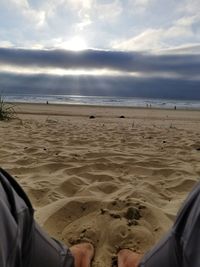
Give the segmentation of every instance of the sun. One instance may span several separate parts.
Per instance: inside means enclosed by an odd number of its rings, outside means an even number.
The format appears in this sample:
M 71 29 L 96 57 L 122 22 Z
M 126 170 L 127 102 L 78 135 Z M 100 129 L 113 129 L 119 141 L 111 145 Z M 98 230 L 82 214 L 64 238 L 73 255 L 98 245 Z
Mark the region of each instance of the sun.
M 88 48 L 87 43 L 84 38 L 83 38 L 79 36 L 76 36 L 74 37 L 68 41 L 67 41 L 62 45 L 63 47 L 64 48 L 69 50 L 78 51 L 84 50 Z

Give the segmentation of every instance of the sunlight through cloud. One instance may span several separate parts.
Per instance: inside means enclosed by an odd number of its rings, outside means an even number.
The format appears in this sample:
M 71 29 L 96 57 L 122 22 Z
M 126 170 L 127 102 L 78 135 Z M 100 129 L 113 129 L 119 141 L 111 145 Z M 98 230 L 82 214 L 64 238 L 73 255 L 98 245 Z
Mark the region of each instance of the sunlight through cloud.
M 60 44 L 59 47 L 67 50 L 78 51 L 86 50 L 88 47 L 86 40 L 82 37 L 78 36 L 76 36 L 71 39 L 67 41 Z

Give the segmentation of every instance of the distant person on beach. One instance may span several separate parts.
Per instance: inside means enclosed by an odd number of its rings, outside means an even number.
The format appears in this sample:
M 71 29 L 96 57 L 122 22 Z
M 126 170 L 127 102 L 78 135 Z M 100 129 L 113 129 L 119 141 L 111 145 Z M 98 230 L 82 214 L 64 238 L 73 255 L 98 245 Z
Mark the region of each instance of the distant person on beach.
M 33 208 L 27 196 L 17 182 L 6 172 L 0 168 L 0 229 L 1 233 L 0 246 L 0 267 L 90 267 L 94 254 L 94 248 L 92 244 L 88 243 L 77 244 L 69 248 L 58 241 L 51 238 L 38 226 L 33 217 Z M 200 267 L 200 182 L 189 195 L 184 204 L 179 212 L 175 222 L 168 234 L 149 252 L 143 256 L 128 249 L 122 249 L 117 253 L 118 263 L 118 267 Z

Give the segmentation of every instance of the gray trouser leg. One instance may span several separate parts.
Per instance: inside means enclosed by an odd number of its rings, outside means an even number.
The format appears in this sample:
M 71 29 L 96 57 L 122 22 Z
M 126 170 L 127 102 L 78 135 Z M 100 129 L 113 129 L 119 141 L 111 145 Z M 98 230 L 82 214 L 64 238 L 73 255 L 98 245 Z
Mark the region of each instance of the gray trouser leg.
M 142 267 L 200 267 L 200 182 L 193 190 L 189 195 L 184 203 L 177 216 L 177 218 L 172 228 L 166 236 L 149 252 L 145 255 L 141 262 L 139 266 Z
M 34 232 L 33 246 L 32 255 L 32 263 L 31 261 L 30 267 L 46 267 L 44 266 L 51 267 L 73 267 L 74 263 L 74 260 L 71 253 L 69 249 L 58 241 L 55 240 L 51 238 L 35 223 Z
M 33 209 L 27 196 L 17 182 L 7 173 L 2 169 L 0 169 L 0 243 L 0 267 L 74 267 L 74 259 L 68 248 L 63 244 L 51 238 L 38 226 L 33 217 Z

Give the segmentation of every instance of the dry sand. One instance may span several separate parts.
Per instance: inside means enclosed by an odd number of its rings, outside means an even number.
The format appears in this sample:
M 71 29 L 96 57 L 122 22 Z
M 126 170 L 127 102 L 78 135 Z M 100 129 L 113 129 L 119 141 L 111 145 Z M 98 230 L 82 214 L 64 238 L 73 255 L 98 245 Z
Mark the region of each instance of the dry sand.
M 183 200 L 194 185 L 199 180 L 200 170 L 200 111 L 188 111 L 122 108 L 46 105 L 21 104 L 15 108 L 19 113 L 19 119 L 9 122 L 0 122 L 0 165 L 15 176 L 27 193 L 34 205 L 36 219 L 51 235 L 69 245 L 82 240 L 88 240 L 94 243 L 96 250 L 93 266 L 111 266 L 111 258 L 115 255 L 119 247 L 128 247 L 142 253 L 149 249 L 170 227 Z M 88 119 L 92 115 L 96 118 Z M 122 114 L 126 118 L 119 118 Z

